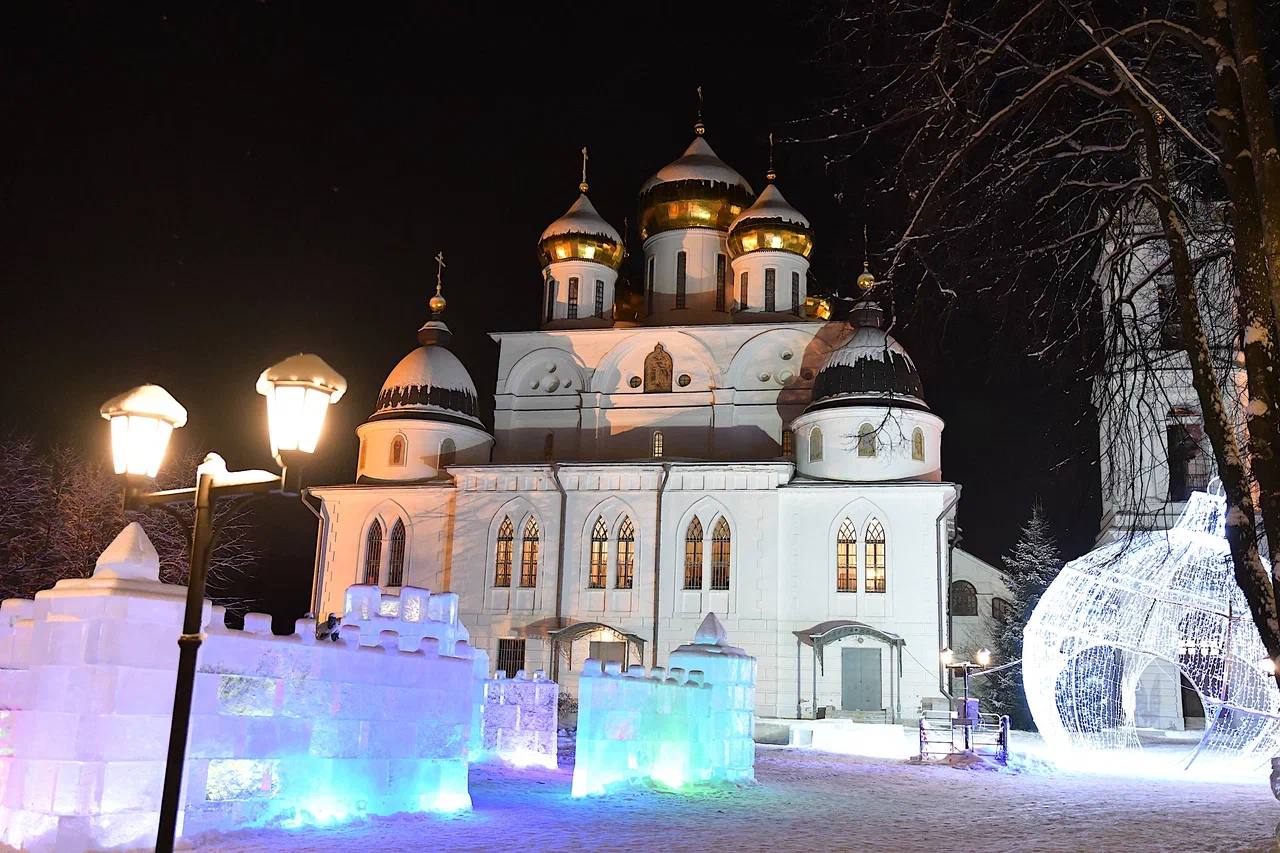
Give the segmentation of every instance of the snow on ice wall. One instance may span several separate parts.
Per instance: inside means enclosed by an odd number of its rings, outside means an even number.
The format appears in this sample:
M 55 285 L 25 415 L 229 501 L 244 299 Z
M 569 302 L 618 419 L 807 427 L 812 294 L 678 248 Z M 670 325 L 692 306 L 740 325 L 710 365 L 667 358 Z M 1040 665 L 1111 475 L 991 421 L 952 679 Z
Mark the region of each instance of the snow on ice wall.
M 482 751 L 516 766 L 539 766 L 554 770 L 557 764 L 558 684 L 545 678 L 543 671 L 538 670 L 531 676 L 523 670 L 517 672 L 515 678 L 507 678 L 505 672 L 501 670 L 484 682 L 483 733 Z
M 206 640 L 200 651 L 187 765 L 183 835 L 274 820 L 295 823 L 340 819 L 349 814 L 468 807 L 467 761 L 476 715 L 475 661 L 460 626 L 444 624 L 416 633 L 417 646 L 408 652 L 398 631 L 363 633 L 358 625 L 345 628 L 339 642 L 316 642 L 312 624 L 302 620 L 291 637 L 271 636 L 269 617 L 250 613 L 244 632 L 221 628 L 222 609 L 205 604 Z M 0 842 L 33 850 L 75 850 L 146 846 L 154 842 L 172 702 L 185 588 L 158 582 L 158 559 L 140 527 L 131 524 L 105 551 L 92 578 L 61 581 L 31 602 L 6 602 L 0 612 L 0 703 L 7 706 L 0 736 Z M 453 633 L 453 655 L 440 654 L 441 641 L 428 633 Z
M 650 779 L 674 789 L 695 782 L 748 780 L 754 778 L 754 746 L 752 738 L 756 660 L 739 648 L 729 646 L 720 622 L 710 612 L 696 633 L 694 643 L 683 645 L 670 655 L 671 669 L 630 666 L 624 675 L 618 662 L 608 662 L 601 671 L 599 661 L 586 660 L 580 684 L 576 756 L 572 790 L 574 797 L 602 793 L 613 783 Z

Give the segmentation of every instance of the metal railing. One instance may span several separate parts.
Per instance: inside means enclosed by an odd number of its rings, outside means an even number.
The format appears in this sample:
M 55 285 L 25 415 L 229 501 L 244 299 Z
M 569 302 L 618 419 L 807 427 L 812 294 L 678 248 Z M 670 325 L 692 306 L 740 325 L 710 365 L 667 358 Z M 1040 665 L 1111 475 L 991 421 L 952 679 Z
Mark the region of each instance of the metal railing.
M 919 756 L 921 760 L 968 751 L 978 755 L 990 756 L 1003 765 L 1007 763 L 1009 748 L 1009 716 L 984 713 L 980 713 L 975 721 L 971 722 L 961 718 L 953 711 L 925 711 L 919 719 Z

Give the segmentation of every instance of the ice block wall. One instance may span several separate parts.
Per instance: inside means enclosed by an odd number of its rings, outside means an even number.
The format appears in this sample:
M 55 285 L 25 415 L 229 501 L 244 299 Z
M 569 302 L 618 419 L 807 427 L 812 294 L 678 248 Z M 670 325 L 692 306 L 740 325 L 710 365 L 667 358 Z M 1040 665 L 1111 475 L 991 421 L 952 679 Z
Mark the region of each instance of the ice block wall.
M 483 732 L 482 752 L 516 766 L 537 766 L 554 769 L 557 763 L 557 707 L 559 692 L 558 684 L 546 678 L 541 669 L 531 675 L 523 670 L 517 672 L 514 678 L 507 678 L 504 671 L 499 670 L 494 677 L 484 681 Z
M 395 629 L 370 633 L 355 625 L 344 627 L 337 642 L 318 641 L 308 621 L 289 637 L 272 636 L 266 615 L 249 614 L 244 632 L 221 628 L 223 612 L 205 603 L 206 639 L 200 652 L 184 786 L 183 835 L 268 822 L 325 822 L 356 814 L 468 807 L 467 759 L 477 716 L 475 661 L 461 627 L 444 624 L 412 629 L 413 649 Z M 171 712 L 185 588 L 159 583 L 156 553 L 139 526 L 131 524 L 101 556 L 93 578 L 64 580 L 21 605 L 7 602 L 0 611 L 0 702 L 9 707 L 0 738 L 0 842 L 34 851 L 144 847 L 154 843 Z M 441 654 L 438 635 L 452 632 L 452 655 Z
M 691 642 L 671 654 L 669 669 L 632 666 L 623 674 L 617 662 L 607 662 L 602 670 L 595 660 L 585 661 L 580 683 L 576 756 L 572 791 L 574 796 L 604 793 L 611 784 L 648 779 L 676 789 L 688 783 L 752 780 L 755 754 L 750 732 L 754 710 L 755 659 L 727 643 L 722 626 L 710 613 Z M 711 682 L 708 669 L 720 682 Z

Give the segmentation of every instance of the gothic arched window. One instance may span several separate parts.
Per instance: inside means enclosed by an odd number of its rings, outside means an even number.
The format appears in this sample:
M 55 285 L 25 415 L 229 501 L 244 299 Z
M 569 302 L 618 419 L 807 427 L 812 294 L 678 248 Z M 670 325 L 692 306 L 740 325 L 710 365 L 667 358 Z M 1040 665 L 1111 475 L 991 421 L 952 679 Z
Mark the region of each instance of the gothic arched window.
M 510 587 L 512 578 L 514 533 L 514 528 L 509 516 L 504 518 L 499 528 L 496 546 L 495 560 L 494 587 Z
M 540 533 L 538 524 L 535 518 L 530 516 L 525 525 L 522 536 L 521 562 L 519 583 L 520 587 L 527 588 L 536 587 L 538 565 L 540 553 Z
M 875 427 L 869 423 L 865 423 L 860 426 L 858 433 L 858 456 L 866 458 L 876 456 L 876 444 Z
M 643 383 L 645 392 L 671 392 L 672 386 L 673 363 L 672 358 L 661 343 L 658 343 L 644 361 L 644 378 Z
M 651 456 L 654 458 L 661 458 L 664 453 L 664 438 L 661 430 L 656 430 L 652 433 L 651 442 Z
M 453 439 L 447 438 L 441 442 L 438 464 L 438 468 L 446 468 L 455 464 L 456 458 L 456 445 Z
M 593 589 L 604 589 L 607 584 L 608 568 L 607 564 L 608 542 L 608 530 L 603 518 L 598 517 L 593 527 L 590 543 L 590 550 L 588 588 Z
M 403 435 L 396 435 L 392 440 L 390 448 L 389 459 L 389 465 L 396 467 L 401 467 L 406 464 L 407 450 L 407 442 Z
M 715 590 L 728 590 L 730 582 L 731 540 L 731 534 L 729 525 L 724 517 L 720 517 L 714 526 L 712 533 L 711 568 L 711 582 L 710 589 Z
M 853 523 L 849 518 L 845 518 L 838 531 L 836 543 L 837 592 L 857 592 L 856 546 L 857 542 L 856 530 Z
M 916 461 L 924 461 L 925 456 L 924 443 L 924 435 L 922 429 L 918 427 L 913 430 L 912 437 L 912 459 Z
M 406 549 L 406 530 L 402 519 L 397 519 L 392 529 L 389 540 L 389 555 L 386 587 L 399 587 L 403 585 Z
M 823 435 L 820 428 L 814 427 L 809 434 L 809 462 L 817 462 L 823 460 Z
M 615 589 L 632 589 L 634 575 L 635 535 L 633 523 L 629 517 L 625 517 L 619 528 L 617 540 L 617 563 L 615 583 Z
M 952 583 L 950 591 L 950 607 L 952 616 L 978 616 L 978 602 L 976 589 L 973 584 L 963 580 L 957 580 Z
M 375 585 L 379 583 L 380 577 L 383 530 L 380 520 L 374 519 L 368 529 L 366 536 L 362 583 Z
M 686 530 L 685 539 L 684 572 L 684 579 L 683 588 L 687 590 L 701 590 L 702 586 L 703 562 L 703 530 L 700 520 L 695 516 L 690 522 Z
M 865 572 L 864 590 L 869 593 L 884 593 L 886 589 L 886 538 L 884 528 L 878 520 L 873 519 L 867 526 L 865 532 L 864 568 Z

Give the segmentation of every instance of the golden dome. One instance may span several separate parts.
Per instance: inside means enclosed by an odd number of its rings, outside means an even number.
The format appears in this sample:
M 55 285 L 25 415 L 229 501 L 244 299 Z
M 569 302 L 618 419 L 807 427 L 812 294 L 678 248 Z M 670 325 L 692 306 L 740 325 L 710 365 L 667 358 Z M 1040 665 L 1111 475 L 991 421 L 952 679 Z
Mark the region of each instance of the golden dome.
M 857 285 L 864 293 L 874 287 L 877 283 L 875 276 L 869 271 L 869 262 L 864 260 L 864 271 L 857 277 Z
M 621 236 L 596 210 L 583 192 L 566 213 L 546 228 L 539 239 L 538 250 L 542 268 L 561 261 L 570 260 L 581 260 L 599 263 L 615 270 L 620 267 L 626 253 Z
M 753 192 L 746 180 L 717 156 L 703 136 L 698 135 L 679 158 L 661 169 L 641 187 L 639 203 L 639 227 L 641 240 L 666 231 L 689 228 L 707 228 L 725 231 L 739 214 L 751 204 Z
M 788 251 L 808 258 L 813 248 L 812 233 L 807 219 L 788 203 L 774 183 L 769 183 L 752 205 L 735 219 L 729 228 L 728 249 L 732 259 L 754 251 Z

